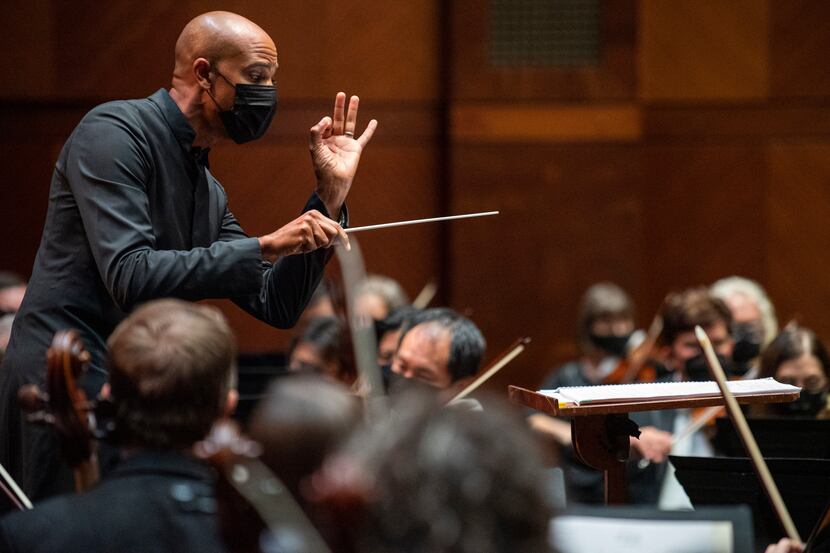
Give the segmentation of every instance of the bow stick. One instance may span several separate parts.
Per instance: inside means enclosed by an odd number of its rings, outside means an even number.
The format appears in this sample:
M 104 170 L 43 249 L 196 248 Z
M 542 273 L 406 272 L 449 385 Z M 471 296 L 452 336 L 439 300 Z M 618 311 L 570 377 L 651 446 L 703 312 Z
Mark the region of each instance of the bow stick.
M 752 433 L 740 408 L 732 393 L 728 388 L 725 373 L 719 361 L 709 338 L 705 332 L 700 326 L 695 326 L 695 332 L 696 336 L 704 352 L 711 374 L 716 381 L 725 400 L 728 413 L 739 433 L 741 440 L 751 459 L 762 485 L 785 532 L 790 539 L 801 542 L 799 534 L 785 505 Z
M 479 387 L 524 351 L 527 345 L 532 340 L 528 337 L 521 337 L 514 342 L 505 352 L 496 358 L 490 363 L 489 367 L 484 370 L 481 375 L 448 402 L 447 405 L 452 405 L 463 399 Z
M 0 477 L 3 477 L 0 481 L 0 486 L 5 493 L 16 507 L 20 510 L 28 510 L 33 508 L 31 501 L 19 487 L 15 480 L 11 477 L 1 463 L 0 466 Z

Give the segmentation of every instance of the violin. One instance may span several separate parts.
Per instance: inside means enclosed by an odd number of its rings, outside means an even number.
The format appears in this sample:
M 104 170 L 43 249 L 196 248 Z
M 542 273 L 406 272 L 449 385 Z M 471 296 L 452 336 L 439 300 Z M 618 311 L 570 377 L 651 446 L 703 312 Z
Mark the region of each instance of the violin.
M 76 329 L 57 332 L 47 353 L 47 375 L 45 392 L 35 385 L 25 385 L 18 390 L 18 400 L 28 422 L 53 426 L 57 434 L 61 451 L 67 464 L 73 469 L 76 492 L 88 489 L 98 482 L 100 476 L 97 453 L 97 440 L 106 436 L 112 427 L 108 426 L 103 430 L 99 430 L 98 420 L 111 418 L 111 404 L 104 399 L 88 400 L 85 393 L 76 383 L 87 368 L 91 357 Z
M 652 321 L 645 339 L 635 347 L 628 351 L 625 358 L 621 360 L 618 364 L 603 380 L 602 384 L 623 384 L 633 382 L 655 382 L 659 376 L 656 364 L 651 357 L 663 328 L 662 318 L 658 312 Z
M 260 459 L 262 446 L 242 434 L 237 424 L 228 418 L 216 422 L 207 438 L 194 446 L 194 454 L 214 467 L 219 475 L 217 486 L 218 510 L 222 537 L 233 552 L 259 552 L 263 531 L 268 530 L 265 539 L 276 541 L 276 550 L 300 550 L 311 553 L 331 553 L 329 547 L 290 492 L 280 480 Z

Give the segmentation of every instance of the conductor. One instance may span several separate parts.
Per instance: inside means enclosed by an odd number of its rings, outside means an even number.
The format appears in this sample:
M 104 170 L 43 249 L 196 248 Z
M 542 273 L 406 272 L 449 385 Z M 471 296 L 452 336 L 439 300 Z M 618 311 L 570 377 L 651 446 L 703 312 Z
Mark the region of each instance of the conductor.
M 246 18 L 227 12 L 209 12 L 187 23 L 176 43 L 172 86 L 144 99 L 109 102 L 95 108 L 84 117 L 62 148 L 53 173 L 45 226 L 25 299 L 17 316 L 0 374 L 0 460 L 30 497 L 39 498 L 66 490 L 57 475 L 61 466 L 53 433 L 23 422 L 15 396 L 20 386 L 30 383 L 44 385 L 46 351 L 55 332 L 69 327 L 79 330 L 92 356 L 91 367 L 81 383 L 88 396 L 96 395 L 106 380 L 105 342 L 112 331 L 137 305 L 155 298 L 172 297 L 193 301 L 209 298 L 228 298 L 257 318 L 281 329 L 293 326 L 321 278 L 333 244 L 339 240 L 348 248 L 346 199 L 363 150 L 378 124 L 373 119 L 359 137 L 355 135 L 359 98 L 336 94 L 333 117 L 323 117 L 310 131 L 309 145 L 317 184 L 300 217 L 260 238 L 247 236 L 229 210 L 224 189 L 209 170 L 208 151 L 214 145 L 229 139 L 241 144 L 264 135 L 277 109 L 277 49 L 267 33 Z

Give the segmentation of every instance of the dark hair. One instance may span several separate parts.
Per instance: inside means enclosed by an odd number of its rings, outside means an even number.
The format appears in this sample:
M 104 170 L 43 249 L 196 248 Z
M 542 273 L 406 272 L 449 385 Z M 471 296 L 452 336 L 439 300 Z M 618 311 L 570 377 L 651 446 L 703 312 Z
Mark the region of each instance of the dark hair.
M 810 354 L 817 358 L 825 375 L 830 377 L 830 357 L 825 347 L 812 330 L 794 325 L 788 325 L 767 347 L 762 354 L 760 364 L 760 377 L 774 377 L 779 367 L 784 363 L 798 358 L 805 354 Z
M 594 322 L 604 317 L 615 317 L 635 319 L 635 311 L 633 302 L 626 292 L 616 284 L 609 282 L 601 282 L 588 287 L 582 298 L 578 315 L 577 332 L 578 346 L 583 353 L 594 349 L 589 336 Z
M 236 352 L 235 339 L 220 311 L 213 307 L 169 299 L 150 302 L 142 306 L 120 323 L 108 340 L 111 392 L 116 411 L 116 437 L 122 445 L 158 448 L 187 448 L 205 436 L 216 419 L 223 414 L 229 389 L 233 386 Z
M 336 382 L 313 375 L 298 374 L 278 379 L 272 384 L 254 412 L 249 425 L 249 435 L 263 446 L 262 459 L 295 495 L 303 478 L 315 472 L 322 464 L 327 455 L 348 438 L 352 430 L 361 421 L 361 408 L 357 398 L 344 386 Z
M 412 306 L 403 306 L 391 312 L 386 318 L 374 321 L 375 332 L 378 343 L 386 333 L 399 330 L 404 326 L 406 322 L 417 316 L 422 311 Z
M 429 324 L 450 332 L 451 337 L 450 352 L 448 362 L 448 370 L 452 382 L 475 375 L 479 368 L 486 348 L 486 341 L 478 328 L 472 321 L 449 308 L 430 308 L 417 313 L 409 319 L 403 328 L 401 339 L 412 329 L 417 326 Z
M 437 407 L 434 400 L 409 395 L 399 400 L 394 417 L 389 417 L 370 432 L 365 432 L 351 441 L 346 451 L 373 480 L 372 500 L 358 539 L 358 550 L 381 552 L 480 553 L 547 552 L 548 524 L 552 514 L 542 483 L 545 479 L 539 447 L 517 415 L 507 410 L 496 397 L 483 412 Z
M 681 293 L 674 293 L 667 296 L 661 309 L 661 314 L 663 326 L 660 338 L 661 343 L 665 345 L 671 345 L 680 334 L 694 330 L 695 326 L 708 327 L 720 321 L 726 325 L 727 332 L 731 334 L 732 318 L 731 312 L 724 302 L 710 293 L 706 287 L 689 288 Z
M 300 335 L 293 340 L 289 352 L 289 356 L 298 345 L 302 343 L 311 345 L 318 351 L 323 359 L 327 361 L 340 360 L 343 347 L 343 330 L 342 325 L 339 319 L 335 317 L 318 317 L 311 320 Z
M 8 271 L 0 271 L 0 290 L 7 288 L 21 286 L 25 286 L 27 283 L 25 279 L 21 276 L 19 274 Z

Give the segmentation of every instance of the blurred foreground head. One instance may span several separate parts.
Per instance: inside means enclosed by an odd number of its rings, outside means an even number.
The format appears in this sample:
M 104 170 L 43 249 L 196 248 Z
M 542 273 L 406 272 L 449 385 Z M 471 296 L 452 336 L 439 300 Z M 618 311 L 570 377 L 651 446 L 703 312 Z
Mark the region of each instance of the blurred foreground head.
M 236 348 L 235 339 L 222 314 L 215 308 L 172 299 L 152 301 L 137 309 L 118 326 L 108 340 L 111 394 L 116 410 L 116 430 L 119 441 L 124 445 L 136 447 L 185 449 L 205 436 L 216 419 L 233 409 L 236 398 L 234 387 Z
M 366 478 L 369 501 L 366 516 L 356 540 L 360 551 L 423 553 L 472 553 L 547 552 L 547 529 L 552 512 L 545 497 L 543 467 L 537 446 L 519 417 L 496 400 L 485 412 L 440 408 L 432 395 L 408 394 L 399 399 L 390 417 L 351 442 L 344 453 L 353 459 Z

